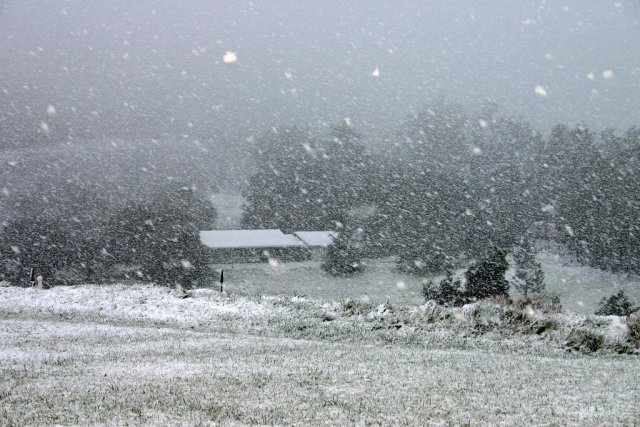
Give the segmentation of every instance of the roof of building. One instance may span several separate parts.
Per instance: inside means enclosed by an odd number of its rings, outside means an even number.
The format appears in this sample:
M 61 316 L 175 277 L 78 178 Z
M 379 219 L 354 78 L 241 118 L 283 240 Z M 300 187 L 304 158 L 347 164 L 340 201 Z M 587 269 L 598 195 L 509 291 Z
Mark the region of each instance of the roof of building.
M 326 247 L 330 245 L 338 233 L 334 231 L 299 231 L 294 233 L 294 237 L 295 236 L 301 240 L 307 247 Z
M 206 247 L 217 249 L 240 248 L 265 248 L 288 247 L 304 247 L 303 242 L 294 236 L 285 234 L 276 229 L 269 229 L 265 230 L 209 230 L 200 232 L 200 240 Z

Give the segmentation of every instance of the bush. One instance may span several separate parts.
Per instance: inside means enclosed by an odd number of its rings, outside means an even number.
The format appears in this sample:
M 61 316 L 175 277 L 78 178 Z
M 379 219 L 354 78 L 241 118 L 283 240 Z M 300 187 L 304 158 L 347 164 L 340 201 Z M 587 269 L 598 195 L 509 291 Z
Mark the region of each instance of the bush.
M 485 259 L 478 262 L 470 267 L 465 274 L 467 280 L 466 287 L 466 298 L 482 299 L 492 297 L 506 296 L 508 298 L 509 283 L 505 278 L 505 273 L 508 268 L 508 263 L 506 260 L 506 253 L 500 249 L 495 248 L 493 253 Z
M 640 311 L 636 311 L 630 315 L 627 320 L 627 324 L 629 332 L 629 338 L 636 346 L 640 346 Z
M 587 353 L 595 352 L 602 348 L 604 341 L 604 335 L 585 329 L 573 329 L 570 333 L 565 344 L 565 349 L 572 351 L 579 351 Z
M 617 294 L 613 295 L 608 298 L 604 298 L 600 301 L 599 306 L 595 313 L 597 315 L 601 315 L 606 316 L 610 315 L 623 316 L 628 316 L 635 311 L 630 300 L 621 289 Z
M 452 271 L 448 270 L 446 273 L 446 277 L 437 285 L 431 281 L 424 283 L 422 291 L 423 295 L 427 301 L 432 300 L 437 302 L 438 304 L 448 306 L 462 306 L 468 302 L 460 280 L 458 279 L 454 279 Z
M 373 308 L 373 304 L 369 302 L 360 301 L 349 298 L 343 302 L 343 309 L 349 316 L 358 315 L 364 315 L 370 312 Z
M 548 314 L 555 314 L 563 312 L 559 296 L 555 293 L 542 292 L 536 295 L 521 299 L 516 302 L 516 305 L 522 309 L 526 308 L 528 306 L 537 311 Z

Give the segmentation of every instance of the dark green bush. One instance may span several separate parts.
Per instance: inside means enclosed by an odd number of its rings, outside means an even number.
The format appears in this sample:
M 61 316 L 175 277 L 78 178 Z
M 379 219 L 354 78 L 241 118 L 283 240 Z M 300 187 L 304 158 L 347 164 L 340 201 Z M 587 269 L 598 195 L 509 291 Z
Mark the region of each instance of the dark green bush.
M 608 298 L 603 298 L 600 302 L 598 308 L 595 313 L 597 315 L 601 315 L 606 316 L 610 315 L 623 316 L 629 316 L 635 310 L 630 300 L 621 289 L 617 294 L 613 295 Z
M 576 328 L 571 331 L 565 343 L 565 349 L 572 351 L 579 351 L 587 353 L 595 352 L 602 348 L 604 341 L 604 335 L 585 329 L 578 329 Z
M 448 306 L 462 306 L 468 302 L 460 280 L 458 279 L 454 279 L 452 271 L 446 271 L 446 277 L 440 281 L 437 285 L 431 281 L 427 282 L 423 284 L 422 293 L 426 301 L 432 300 L 436 301 L 438 304 Z
M 509 266 L 506 257 L 506 252 L 496 247 L 491 255 L 471 266 L 465 274 L 467 280 L 466 287 L 466 297 L 477 300 L 491 297 L 508 296 L 509 284 L 505 277 L 505 273 Z

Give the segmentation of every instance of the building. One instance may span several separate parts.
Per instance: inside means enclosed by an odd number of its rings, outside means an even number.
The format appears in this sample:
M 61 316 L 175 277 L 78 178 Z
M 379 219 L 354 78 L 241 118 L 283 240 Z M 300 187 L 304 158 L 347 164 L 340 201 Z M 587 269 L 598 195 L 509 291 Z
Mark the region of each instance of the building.
M 338 233 L 334 231 L 299 231 L 292 234 L 297 238 L 304 243 L 304 244 L 311 253 L 312 258 L 317 259 L 323 255 L 326 249 L 333 241 L 335 237 L 337 237 Z
M 292 234 L 284 234 L 281 230 L 273 229 L 265 230 L 209 230 L 200 232 L 200 240 L 202 244 L 211 249 L 212 262 L 220 263 L 264 262 L 271 258 L 281 261 L 300 261 L 308 259 L 313 255 L 317 255 L 332 242 L 333 238 L 338 233 L 331 231 L 305 231 Z

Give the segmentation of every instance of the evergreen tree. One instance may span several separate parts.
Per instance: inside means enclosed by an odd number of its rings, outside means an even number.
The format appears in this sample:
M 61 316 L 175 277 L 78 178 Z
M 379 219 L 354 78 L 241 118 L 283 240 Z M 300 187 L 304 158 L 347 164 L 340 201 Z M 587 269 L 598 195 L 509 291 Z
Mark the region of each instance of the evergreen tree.
M 317 141 L 308 134 L 296 129 L 285 129 L 261 138 L 257 154 L 256 172 L 251 178 L 244 195 L 247 202 L 245 206 L 241 223 L 243 228 L 278 228 L 285 232 L 333 229 L 336 223 L 345 221 L 346 209 L 337 203 L 337 194 L 332 194 L 332 187 L 327 185 L 328 179 L 325 168 L 326 164 L 317 157 Z
M 362 272 L 364 268 L 361 261 L 361 253 L 360 248 L 355 240 L 354 233 L 350 233 L 347 229 L 343 229 L 328 247 L 322 267 L 322 269 L 331 275 L 340 277 L 349 276 Z
M 323 184 L 331 198 L 330 202 L 340 209 L 345 210 L 367 203 L 366 186 L 367 170 L 372 167 L 372 162 L 362 143 L 363 136 L 355 131 L 351 125 L 344 123 L 333 128 L 327 138 L 322 139 L 319 149 L 318 161 L 322 170 Z
M 605 316 L 611 315 L 622 316 L 628 316 L 638 309 L 634 307 L 629 299 L 621 289 L 618 293 L 613 295 L 608 298 L 603 298 L 600 302 L 595 314 Z
M 438 304 L 448 306 L 462 306 L 468 302 L 467 298 L 460 280 L 454 277 L 452 268 L 448 268 L 445 273 L 445 278 L 440 281 L 437 285 L 431 281 L 424 284 L 422 291 L 423 295 L 427 301 L 432 300 L 436 301 Z
M 539 293 L 543 291 L 545 287 L 544 280 L 544 273 L 541 264 L 535 259 L 535 252 L 533 248 L 529 243 L 525 241 L 520 245 L 515 248 L 512 254 L 515 262 L 515 276 L 513 284 L 518 291 L 523 295 L 525 299 L 529 297 L 531 293 Z
M 413 167 L 434 172 L 442 172 L 462 169 L 465 165 L 466 153 L 468 153 L 467 145 L 468 119 L 462 107 L 444 100 L 440 99 L 424 107 L 416 114 L 408 118 L 403 125 L 398 144 L 400 155 L 405 162 Z
M 397 169 L 389 169 L 379 182 L 382 189 L 376 211 L 369 227 L 373 235 L 379 236 L 391 253 L 397 255 L 399 268 L 422 274 L 442 271 L 442 263 L 447 257 L 456 258 L 466 247 L 464 240 L 473 232 L 473 216 L 469 214 L 473 204 L 466 192 L 465 184 L 453 175 L 444 175 L 411 169 Z
M 199 230 L 212 229 L 216 214 L 213 206 L 195 196 L 189 188 L 178 188 L 175 192 L 157 196 L 151 201 L 132 201 L 111 219 L 105 232 L 106 238 L 106 264 L 112 266 L 116 264 L 135 265 L 140 267 L 139 279 L 167 285 L 180 284 L 186 288 L 205 284 L 213 278 L 213 272 L 209 266 L 207 250 L 199 241 Z
M 495 248 L 492 254 L 471 266 L 465 274 L 466 278 L 466 295 L 468 298 L 481 299 L 498 296 L 504 296 L 508 297 L 509 284 L 505 277 L 505 273 L 508 268 L 508 263 L 506 259 L 506 254 L 502 249 Z

